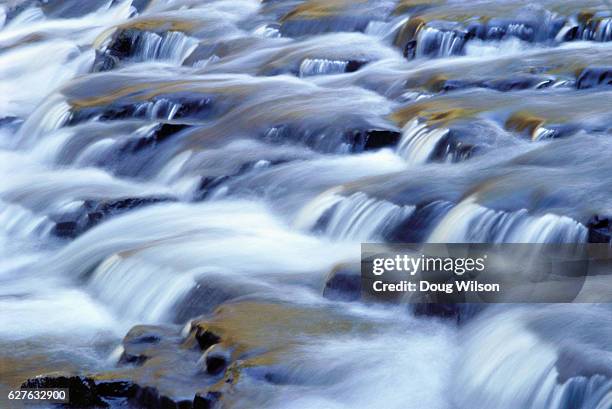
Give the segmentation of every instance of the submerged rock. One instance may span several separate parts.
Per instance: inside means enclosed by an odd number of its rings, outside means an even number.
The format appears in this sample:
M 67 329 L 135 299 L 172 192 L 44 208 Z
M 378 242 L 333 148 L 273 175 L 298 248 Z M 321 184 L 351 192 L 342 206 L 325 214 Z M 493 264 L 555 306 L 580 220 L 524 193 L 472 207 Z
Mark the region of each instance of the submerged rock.
M 323 291 L 323 296 L 328 299 L 336 301 L 358 301 L 361 297 L 361 275 L 360 264 L 339 264 L 331 271 L 326 279 L 325 285 Z
M 610 243 L 612 239 L 612 231 L 611 229 L 610 218 L 606 216 L 594 215 L 590 219 L 587 223 L 586 227 L 588 228 L 588 243 Z
M 67 374 L 54 374 L 46 376 L 41 376 L 34 378 L 28 380 L 21 385 L 21 389 L 43 389 L 60 388 L 69 390 L 69 405 L 72 407 L 90 407 L 95 408 L 100 407 L 105 409 L 109 405 L 97 394 L 95 382 L 91 378 L 82 376 Z
M 561 41 L 587 41 L 606 42 L 612 40 L 612 18 L 609 17 L 597 16 L 593 13 L 588 11 L 579 13 L 576 17 L 571 19 L 566 25 L 561 37 Z
M 129 198 L 97 201 L 99 200 L 86 200 L 75 210 L 69 213 L 52 216 L 55 223 L 52 233 L 56 236 L 63 238 L 74 238 L 95 226 L 108 218 L 122 214 L 131 210 L 159 203 L 174 201 L 177 199 L 170 197 L 161 196 L 159 197 Z
M 213 375 L 218 375 L 224 371 L 227 367 L 231 359 L 231 353 L 228 349 L 223 347 L 218 343 L 212 345 L 207 349 L 202 357 L 201 362 L 203 368 L 208 374 Z
M 578 77 L 576 81 L 576 88 L 581 89 L 587 89 L 596 87 L 601 86 L 612 86 L 612 67 L 589 67 L 582 70 Z
M 450 202 L 440 200 L 425 204 L 417 205 L 415 211 L 402 223 L 390 232 L 386 238 L 389 242 L 404 243 L 420 243 L 425 241 L 431 232 L 451 209 L 456 205 Z
M 154 32 L 150 32 L 132 28 L 126 29 L 119 29 L 112 37 L 108 46 L 103 50 L 96 50 L 96 58 L 94 62 L 93 71 L 108 71 L 117 68 L 124 60 L 152 60 L 156 59 L 165 60 L 173 60 L 179 63 L 186 59 L 195 48 L 197 44 L 195 40 L 188 37 L 180 31 L 166 31 L 159 34 Z
M 383 20 L 388 11 L 384 7 L 379 6 L 374 2 L 354 2 L 346 0 L 308 0 L 296 6 L 283 16 L 280 21 L 280 31 L 283 36 L 294 37 L 332 32 L 364 32 L 370 21 L 378 19 Z
M 130 407 L 165 408 L 190 408 L 204 407 L 199 395 L 206 396 L 206 389 L 214 384 L 215 380 L 199 371 L 197 364 L 201 354 L 198 350 L 183 347 L 184 338 L 177 327 L 163 326 L 137 326 L 132 329 L 123 340 L 124 351 L 118 363 L 119 369 L 100 373 L 77 375 L 51 374 L 36 377 L 23 383 L 22 388 L 70 388 L 70 401 L 67 407 L 78 407 L 97 408 L 115 407 L 119 400 Z
M 166 95 L 155 97 L 147 101 L 117 101 L 106 105 L 78 108 L 74 109 L 67 124 L 74 125 L 90 120 L 95 117 L 102 121 L 112 121 L 128 119 L 156 119 L 160 121 L 190 119 L 206 119 L 211 113 L 213 109 L 213 99 L 204 95 L 197 96 L 178 93 L 173 95 Z M 162 133 L 177 132 L 187 126 L 183 125 L 161 124 L 158 128 Z
M 171 137 L 185 129 L 189 128 L 189 125 L 164 123 L 158 125 L 150 132 L 148 134 L 138 138 L 130 140 L 121 148 L 122 152 L 134 153 L 146 148 L 154 146 L 169 139 Z
M 206 199 L 210 194 L 225 183 L 255 170 L 264 169 L 289 162 L 292 159 L 285 159 L 267 160 L 264 159 L 256 161 L 244 163 L 233 173 L 219 176 L 203 176 L 197 186 L 193 194 L 193 200 L 198 201 Z
M 333 310 L 253 302 L 223 304 L 213 315 L 195 318 L 183 332 L 177 326 L 159 326 L 143 325 L 132 328 L 121 343 L 124 350 L 116 370 L 90 374 L 64 374 L 52 373 L 27 380 L 22 387 L 55 387 L 70 388 L 70 407 L 114 407 L 118 404 L 130 407 L 165 408 L 211 408 L 224 399 L 225 393 L 235 387 L 242 377 L 253 377 L 261 382 L 274 382 L 280 379 L 292 382 L 280 369 L 282 358 L 305 339 L 314 339 L 323 334 L 345 334 L 356 330 L 369 331 L 369 325 L 338 313 Z
M 395 146 L 401 138 L 401 133 L 392 129 L 344 129 L 333 126 L 327 126 L 320 128 L 301 129 L 298 127 L 287 125 L 273 128 L 266 131 L 263 136 L 263 140 L 273 143 L 284 143 L 291 141 L 301 143 L 314 149 L 314 151 L 339 153 L 346 152 L 356 153 Z
M 132 328 L 125 337 L 123 341 L 123 352 L 119 360 L 120 363 L 126 363 L 138 365 L 142 365 L 146 360 L 155 355 L 155 351 L 161 347 L 173 334 L 167 328 L 144 325 L 140 325 Z
M 473 88 L 480 88 L 491 89 L 502 92 L 506 92 L 529 89 L 545 89 L 555 85 L 555 78 L 551 76 L 533 75 L 518 75 L 507 78 L 477 79 L 449 79 L 441 76 L 435 77 L 428 83 L 430 89 L 435 92 L 449 92 Z
M 603 42 L 612 40 L 612 18 L 585 13 L 567 18 L 542 9 L 534 13 L 534 10 L 525 10 L 516 17 L 506 18 L 492 17 L 494 18 L 482 17 L 478 20 L 472 19 L 465 20 L 461 15 L 447 16 L 445 20 L 440 20 L 435 13 L 431 15 L 424 14 L 412 17 L 400 29 L 393 43 L 401 49 L 405 57 L 409 59 L 420 57 L 445 57 L 465 54 L 467 44 L 476 41 L 492 43 L 510 39 L 515 39 L 528 43 L 555 43 L 580 40 Z
M 263 293 L 268 290 L 264 285 L 260 285 L 255 282 L 249 283 L 218 273 L 220 274 L 207 274 L 199 278 L 195 279 L 196 285 L 173 307 L 175 323 L 183 323 L 194 317 L 212 313 L 218 306 L 229 301 L 234 300 L 247 294 L 256 294 L 259 292 Z

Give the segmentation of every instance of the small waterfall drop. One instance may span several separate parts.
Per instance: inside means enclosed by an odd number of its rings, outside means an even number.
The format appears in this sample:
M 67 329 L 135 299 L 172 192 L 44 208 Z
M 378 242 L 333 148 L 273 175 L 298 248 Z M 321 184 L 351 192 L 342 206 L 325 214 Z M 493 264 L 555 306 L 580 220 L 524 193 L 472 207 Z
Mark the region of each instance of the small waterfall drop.
M 180 32 L 169 31 L 160 35 L 156 33 L 147 32 L 142 34 L 134 39 L 136 46 L 133 55 L 134 61 L 147 61 L 158 60 L 171 62 L 177 64 L 181 64 L 191 53 L 196 48 L 198 43 L 196 39 L 191 38 Z
M 348 65 L 348 61 L 342 61 L 322 59 L 305 59 L 301 64 L 299 70 L 299 76 L 303 77 L 319 75 L 333 74 L 344 73 L 346 70 Z
M 383 239 L 386 233 L 393 229 L 412 214 L 415 208 L 414 206 L 400 206 L 381 200 L 370 198 L 365 193 L 355 193 L 346 197 L 332 192 L 321 195 L 303 209 L 295 222 L 296 227 L 305 230 L 321 230 L 324 235 L 337 240 L 349 240 L 365 242 L 370 241 L 379 241 Z
M 506 212 L 489 209 L 477 203 L 475 196 L 469 196 L 452 209 L 440 222 L 428 238 L 428 242 L 435 243 L 453 243 L 464 242 L 487 243 L 577 243 L 586 241 L 587 235 L 587 228 L 569 217 L 552 214 L 546 214 L 539 216 L 531 215 L 525 210 L 519 210 L 512 212 Z
M 409 163 L 415 165 L 426 163 L 431 157 L 441 141 L 448 135 L 449 130 L 444 128 L 431 128 L 425 123 L 420 122 L 417 118 L 406 124 L 402 130 L 402 137 L 397 148 L 397 153 Z

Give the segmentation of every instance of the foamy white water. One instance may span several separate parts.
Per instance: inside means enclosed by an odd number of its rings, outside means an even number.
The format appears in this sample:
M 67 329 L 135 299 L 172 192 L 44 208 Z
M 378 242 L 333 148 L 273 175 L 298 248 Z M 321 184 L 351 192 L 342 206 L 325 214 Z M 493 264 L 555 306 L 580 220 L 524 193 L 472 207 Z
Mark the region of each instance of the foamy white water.
M 0 393 L 34 376 L 57 371 L 88 373 L 121 368 L 121 338 L 137 324 L 182 326 L 202 313 L 213 318 L 234 304 L 253 303 L 244 333 L 255 335 L 241 360 L 251 360 L 232 386 L 231 405 L 241 408 L 554 409 L 608 409 L 612 407 L 608 307 L 596 305 L 499 306 L 461 322 L 428 315 L 415 317 L 410 306 L 385 306 L 329 300 L 322 295 L 330 285 L 350 292 L 350 267 L 359 262 L 361 243 L 402 239 L 427 242 L 572 243 L 592 240 L 593 220 L 604 220 L 596 233 L 605 235 L 612 204 L 609 186 L 612 119 L 609 108 L 612 27 L 609 7 L 597 2 L 577 4 L 554 0 L 528 5 L 520 0 L 418 4 L 377 0 L 365 2 L 155 1 L 10 2 L 0 6 L 0 348 L 0 362 L 12 362 L 0 371 Z M 203 389 L 219 381 L 199 370 L 187 383 L 172 386 L 173 376 L 151 376 L 143 365 L 143 378 L 162 379 L 168 391 L 192 401 L 191 381 Z M 190 368 L 182 360 L 163 369 Z

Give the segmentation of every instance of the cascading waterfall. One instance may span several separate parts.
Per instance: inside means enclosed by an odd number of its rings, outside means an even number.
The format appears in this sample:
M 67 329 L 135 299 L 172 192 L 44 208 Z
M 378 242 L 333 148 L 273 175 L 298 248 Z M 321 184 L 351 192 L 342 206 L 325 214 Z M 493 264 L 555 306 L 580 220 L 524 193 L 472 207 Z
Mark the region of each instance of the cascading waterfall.
M 406 159 L 408 163 L 417 165 L 426 163 L 430 159 L 438 145 L 448 134 L 449 130 L 444 128 L 430 128 L 427 124 L 415 119 L 406 124 L 402 130 L 402 138 L 399 143 L 397 149 L 398 155 Z
M 489 209 L 477 203 L 476 198 L 471 196 L 460 203 L 447 214 L 428 238 L 428 242 L 441 243 L 470 242 L 483 243 L 578 243 L 586 241 L 587 235 L 587 230 L 583 225 L 568 217 L 551 214 L 546 214 L 539 216 L 529 214 L 527 210 L 523 209 L 512 212 L 506 212 Z
M 459 54 L 462 52 L 465 45 L 465 34 L 450 30 L 441 30 L 431 27 L 426 27 L 419 32 L 415 54 L 416 57 L 447 57 Z
M 588 409 L 608 408 L 611 402 L 610 380 L 600 375 L 590 377 L 580 376 L 559 380 L 561 363 L 559 349 L 568 348 L 571 339 L 592 354 L 601 357 L 609 354 L 609 349 L 601 337 L 610 331 L 609 320 L 604 319 L 599 329 L 584 331 L 584 327 L 589 325 L 587 320 L 606 314 L 610 311 L 604 306 L 588 308 L 576 305 L 571 308 L 564 306 L 532 307 L 531 311 L 525 307 L 514 310 L 502 310 L 494 316 L 488 315 L 465 331 L 465 349 L 454 387 L 459 403 L 466 406 L 477 404 L 491 405 L 500 408 L 522 407 L 532 409 L 578 407 Z M 469 358 L 476 352 L 489 354 L 486 362 Z M 580 370 L 580 353 L 575 350 L 575 360 L 569 359 Z M 499 339 L 514 339 L 513 343 L 498 343 Z M 480 386 L 484 383 L 488 385 L 484 395 Z M 543 343 L 541 339 L 556 340 L 557 342 Z M 544 321 L 556 323 L 556 327 Z M 566 344 L 558 343 L 563 338 Z
M 394 204 L 369 198 L 364 193 L 356 193 L 350 196 L 346 197 L 332 193 L 324 193 L 321 197 L 317 198 L 302 211 L 302 217 L 298 216 L 296 225 L 302 229 L 315 230 L 321 230 L 325 235 L 338 240 L 352 240 L 365 242 L 382 240 L 386 234 L 411 215 L 414 210 L 414 206 L 398 206 Z
M 321 59 L 306 59 L 300 64 L 299 75 L 301 77 L 328 74 L 335 74 L 342 73 L 346 71 L 348 65 L 348 61 L 340 61 Z
M 138 61 L 159 60 L 167 60 L 176 63 L 182 63 L 197 46 L 197 40 L 186 36 L 182 33 L 178 32 L 167 32 L 160 36 L 155 33 L 146 33 L 141 37 L 133 57 Z
M 404 305 L 362 303 L 354 282 L 359 281 L 360 243 L 420 242 L 551 243 L 610 242 L 610 176 L 612 17 L 604 2 L 575 3 L 554 0 L 528 5 L 521 0 L 461 2 L 200 0 L 102 1 L 10 1 L 0 7 L 0 248 L 0 407 L 10 407 L 4 396 L 28 379 L 44 380 L 57 373 L 98 374 L 134 388 L 91 387 L 110 408 L 160 406 L 193 407 L 196 392 L 232 408 L 548 409 L 612 409 L 612 381 L 609 308 L 605 305 L 487 305 L 477 315 L 459 320 L 415 315 Z M 203 351 L 185 347 L 189 342 L 208 347 L 200 321 L 223 333 L 223 342 Z M 215 352 L 234 362 L 218 374 L 206 365 Z M 329 296 L 329 289 L 350 295 L 340 300 Z

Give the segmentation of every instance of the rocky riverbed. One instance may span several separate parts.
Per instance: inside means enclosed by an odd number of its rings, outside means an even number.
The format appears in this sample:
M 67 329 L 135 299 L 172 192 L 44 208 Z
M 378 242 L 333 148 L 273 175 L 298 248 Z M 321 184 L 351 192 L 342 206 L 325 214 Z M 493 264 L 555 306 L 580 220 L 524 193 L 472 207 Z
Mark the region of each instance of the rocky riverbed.
M 359 263 L 362 242 L 611 243 L 612 10 L 608 1 L 310 0 L 9 0 L 0 6 L 0 407 L 51 407 L 49 403 L 8 400 L 9 391 L 21 388 L 70 388 L 70 408 L 392 409 L 612 409 L 611 307 L 596 304 L 483 306 L 367 302 L 361 295 Z

